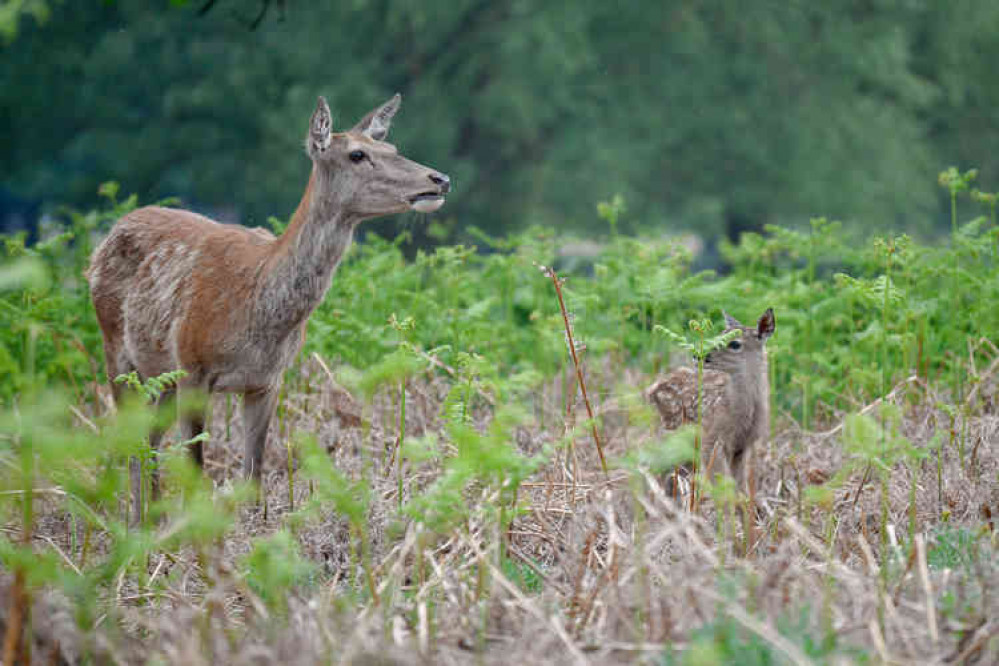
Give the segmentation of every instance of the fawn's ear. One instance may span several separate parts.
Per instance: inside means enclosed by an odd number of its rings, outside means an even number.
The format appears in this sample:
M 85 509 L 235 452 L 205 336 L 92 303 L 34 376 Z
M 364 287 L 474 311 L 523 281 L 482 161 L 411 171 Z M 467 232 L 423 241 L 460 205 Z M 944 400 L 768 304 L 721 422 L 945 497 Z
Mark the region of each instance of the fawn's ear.
M 775 320 L 774 313 L 772 308 L 768 308 L 763 315 L 759 318 L 757 326 L 757 334 L 760 340 L 764 340 L 771 336 L 775 330 Z
M 308 148 L 310 155 L 315 155 L 328 149 L 331 143 L 332 119 L 329 107 L 325 98 L 321 96 L 318 99 L 316 108 L 310 120 L 309 133 Z
M 742 324 L 736 319 L 726 312 L 727 311 L 721 310 L 727 327 L 731 329 L 742 328 Z
M 384 140 L 388 133 L 392 119 L 401 105 L 401 95 L 397 92 L 394 96 L 380 106 L 374 109 L 358 122 L 352 130 L 353 131 L 362 133 L 372 139 L 380 141 Z

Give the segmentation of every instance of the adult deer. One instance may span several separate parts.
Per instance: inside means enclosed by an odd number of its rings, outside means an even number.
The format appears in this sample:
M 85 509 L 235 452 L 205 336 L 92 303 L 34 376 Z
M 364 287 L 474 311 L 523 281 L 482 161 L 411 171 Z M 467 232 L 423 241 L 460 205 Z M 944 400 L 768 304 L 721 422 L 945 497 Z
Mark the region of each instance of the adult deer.
M 187 371 L 177 391 L 227 392 L 244 394 L 245 476 L 259 482 L 267 432 L 285 370 L 302 347 L 307 320 L 327 292 L 335 270 L 352 241 L 355 228 L 365 219 L 412 210 L 429 213 L 440 208 L 451 185 L 448 176 L 402 157 L 385 138 L 402 98 L 397 94 L 348 131 L 335 134 L 327 101 L 320 96 L 309 125 L 305 149 L 313 164 L 309 182 L 285 233 L 277 238 L 265 230 L 222 224 L 188 211 L 158 207 L 139 208 L 120 219 L 94 253 L 87 275 L 103 338 L 107 370 L 116 403 L 123 389 L 112 381 L 115 376 L 134 371 L 144 379 L 178 368 Z M 181 412 L 182 436 L 188 441 L 203 431 L 203 412 Z M 138 466 L 132 463 L 133 501 L 141 508 Z M 203 465 L 203 446 L 199 443 L 190 446 L 196 464 Z M 152 496 L 159 494 L 158 473 L 152 472 Z M 151 434 L 151 446 L 156 450 L 163 432 Z

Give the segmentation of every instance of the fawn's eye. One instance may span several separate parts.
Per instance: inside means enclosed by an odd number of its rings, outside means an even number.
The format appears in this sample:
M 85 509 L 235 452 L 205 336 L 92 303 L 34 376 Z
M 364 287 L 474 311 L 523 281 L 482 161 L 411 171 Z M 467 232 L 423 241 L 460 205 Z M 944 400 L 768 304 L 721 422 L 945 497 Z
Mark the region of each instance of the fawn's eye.
M 355 163 L 361 162 L 366 156 L 364 152 L 360 150 L 356 150 L 351 152 L 348 156 L 351 161 Z
M 728 343 L 728 348 L 735 351 L 741 350 L 742 344 L 739 340 L 733 340 Z

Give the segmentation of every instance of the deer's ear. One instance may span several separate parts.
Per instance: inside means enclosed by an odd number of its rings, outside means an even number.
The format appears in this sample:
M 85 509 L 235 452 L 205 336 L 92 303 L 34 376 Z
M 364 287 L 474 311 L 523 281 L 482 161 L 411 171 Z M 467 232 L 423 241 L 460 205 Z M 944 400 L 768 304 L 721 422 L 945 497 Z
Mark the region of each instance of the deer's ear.
M 370 112 L 359 121 L 352 131 L 360 132 L 372 139 L 380 141 L 384 140 L 388 133 L 392 119 L 401 105 L 401 95 L 397 92 L 392 98 Z
M 332 119 L 329 107 L 325 98 L 321 96 L 318 99 L 316 108 L 312 116 L 310 121 L 308 146 L 310 154 L 314 154 L 323 152 L 329 148 L 331 141 L 332 123 Z
M 742 324 L 728 313 L 722 309 L 722 313 L 727 327 L 731 329 L 740 328 L 742 327 Z
M 775 330 L 775 320 L 774 313 L 772 308 L 768 308 L 763 315 L 759 318 L 757 326 L 757 335 L 761 340 L 765 340 L 773 334 Z

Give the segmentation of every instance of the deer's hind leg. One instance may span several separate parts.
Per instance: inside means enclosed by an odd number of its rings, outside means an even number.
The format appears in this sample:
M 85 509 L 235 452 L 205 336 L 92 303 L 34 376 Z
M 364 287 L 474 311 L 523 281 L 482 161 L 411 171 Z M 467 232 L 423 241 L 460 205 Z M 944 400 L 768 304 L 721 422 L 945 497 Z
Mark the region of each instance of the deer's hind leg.
M 116 382 L 115 378 L 121 375 L 129 373 L 137 369 L 128 357 L 124 347 L 124 341 L 122 337 L 122 325 L 119 317 L 100 308 L 95 308 L 99 324 L 102 332 L 106 371 L 107 378 L 113 401 L 116 408 L 120 408 L 127 387 L 123 384 Z
M 115 321 L 101 318 L 101 312 L 98 308 L 98 317 L 104 336 L 104 349 L 107 377 L 115 409 L 121 409 L 128 390 L 126 384 L 115 381 L 117 377 L 136 371 L 136 367 L 129 360 L 124 350 L 124 345 L 119 334 L 120 328 Z M 128 461 L 131 495 L 131 500 L 126 511 L 126 520 L 132 526 L 138 525 L 141 520 L 143 501 L 142 502 L 141 462 L 137 456 L 130 456 Z
M 119 289 L 108 287 L 114 283 L 107 280 L 91 281 L 91 292 L 97 318 L 102 332 L 107 376 L 115 407 L 120 409 L 129 390 L 126 384 L 115 381 L 117 377 L 140 370 L 127 350 L 125 342 L 125 323 L 123 317 L 124 295 Z M 127 520 L 132 526 L 141 523 L 143 503 L 142 461 L 133 455 L 129 460 L 129 470 L 131 493 L 131 514 Z M 150 495 L 154 500 L 159 498 L 160 490 L 159 470 L 156 464 L 156 455 L 168 422 L 160 412 L 149 434 L 149 443 L 151 452 Z M 153 402 L 162 413 L 162 405 L 169 403 L 173 392 L 167 391 Z M 147 379 L 139 373 L 142 380 Z

